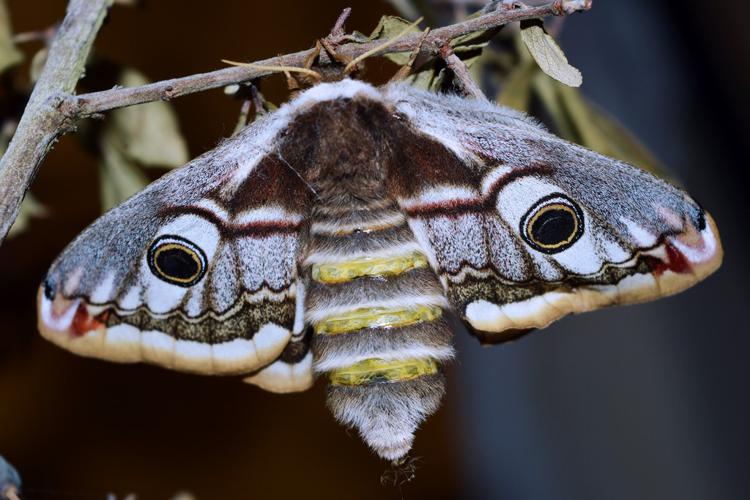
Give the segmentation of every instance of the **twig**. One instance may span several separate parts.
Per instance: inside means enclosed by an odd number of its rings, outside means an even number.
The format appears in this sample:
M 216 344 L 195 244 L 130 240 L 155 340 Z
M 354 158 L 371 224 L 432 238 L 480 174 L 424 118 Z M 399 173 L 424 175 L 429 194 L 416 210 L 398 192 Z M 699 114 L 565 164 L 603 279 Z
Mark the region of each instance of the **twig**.
M 339 16 L 328 37 L 330 39 L 336 41 L 343 37 L 345 34 L 345 24 L 351 13 L 352 8 L 346 7 Z
M 488 100 L 483 92 L 471 76 L 468 68 L 464 62 L 455 54 L 450 44 L 446 43 L 440 50 L 440 57 L 444 60 L 455 76 L 462 92 L 467 96 L 482 100 Z
M 65 130 L 69 115 L 60 111 L 59 106 L 71 96 L 84 69 L 84 65 L 98 31 L 113 0 L 70 0 L 66 15 L 51 44 L 47 61 L 30 97 L 15 134 L 0 162 L 0 243 L 4 239 L 17 215 L 24 195 L 29 186 L 40 163 L 53 143 Z
M 233 84 L 241 83 L 271 74 L 271 72 L 250 67 L 232 67 L 210 72 L 162 81 L 136 87 L 122 88 L 85 94 L 78 96 L 71 96 L 65 107 L 65 112 L 75 119 L 121 107 L 174 98 Z M 556 15 L 564 15 L 570 11 L 587 10 L 592 3 L 588 0 L 558 0 L 542 6 L 508 10 L 502 9 L 448 26 L 433 30 L 424 40 L 422 50 L 426 53 L 436 53 L 445 42 L 470 33 L 491 29 L 513 22 Z M 309 49 L 295 53 L 254 62 L 253 65 L 270 67 L 287 66 L 301 66 L 314 49 Z M 414 33 L 404 37 L 392 45 L 382 50 L 381 54 L 404 52 L 410 52 L 422 42 L 422 33 Z M 356 57 L 382 45 L 380 41 L 365 43 L 347 43 L 337 48 L 337 53 L 341 56 Z
M 52 43 L 47 63 L 32 94 L 16 133 L 0 163 L 0 243 L 3 240 L 18 213 L 21 201 L 40 163 L 55 140 L 79 119 L 113 109 L 160 100 L 167 100 L 194 93 L 246 82 L 277 72 L 280 67 L 302 67 L 315 48 L 215 71 L 162 81 L 136 87 L 120 88 L 75 96 L 73 92 L 101 23 L 113 0 L 70 0 L 66 16 Z M 342 60 L 353 60 L 376 49 L 379 54 L 410 52 L 421 46 L 421 53 L 435 55 L 448 42 L 466 34 L 495 28 L 513 22 L 556 15 L 563 15 L 590 8 L 592 0 L 557 0 L 542 6 L 508 10 L 502 9 L 431 31 L 427 36 L 420 32 L 406 35 L 385 47 L 381 40 L 364 43 L 346 43 L 336 47 L 336 55 Z M 320 65 L 331 62 L 327 54 L 320 54 Z M 337 21 L 334 31 L 340 26 Z
M 222 59 L 222 62 L 234 66 L 246 67 L 260 71 L 277 72 L 288 72 L 293 73 L 295 72 L 305 74 L 319 80 L 321 79 L 321 75 L 314 71 L 304 67 L 288 66 L 270 66 L 260 65 L 253 63 L 246 63 Z

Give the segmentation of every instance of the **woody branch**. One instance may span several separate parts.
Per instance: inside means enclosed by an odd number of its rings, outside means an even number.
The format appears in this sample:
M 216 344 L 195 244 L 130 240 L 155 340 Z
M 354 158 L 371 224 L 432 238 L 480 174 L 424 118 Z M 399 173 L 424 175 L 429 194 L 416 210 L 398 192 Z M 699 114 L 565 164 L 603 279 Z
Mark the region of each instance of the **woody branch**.
M 65 20 L 51 46 L 49 58 L 7 151 L 0 162 L 0 242 L 5 237 L 18 212 L 21 201 L 39 165 L 54 141 L 79 119 L 116 108 L 173 98 L 250 81 L 273 73 L 272 67 L 284 66 L 301 67 L 314 53 L 312 49 L 253 62 L 245 66 L 238 66 L 132 87 L 74 95 L 75 82 L 80 78 L 85 61 L 102 20 L 113 0 L 70 0 Z M 425 55 L 440 56 L 440 52 L 451 40 L 470 33 L 499 27 L 508 23 L 556 15 L 565 15 L 591 8 L 592 0 L 557 0 L 541 6 L 526 7 L 519 3 L 503 4 L 496 10 L 471 19 L 433 30 L 425 36 L 419 33 L 411 34 L 378 51 L 377 55 L 418 50 Z M 328 37 L 340 59 L 352 59 L 378 48 L 382 42 L 348 43 L 341 26 L 337 23 L 338 30 Z M 326 54 L 321 52 L 321 64 L 331 63 Z

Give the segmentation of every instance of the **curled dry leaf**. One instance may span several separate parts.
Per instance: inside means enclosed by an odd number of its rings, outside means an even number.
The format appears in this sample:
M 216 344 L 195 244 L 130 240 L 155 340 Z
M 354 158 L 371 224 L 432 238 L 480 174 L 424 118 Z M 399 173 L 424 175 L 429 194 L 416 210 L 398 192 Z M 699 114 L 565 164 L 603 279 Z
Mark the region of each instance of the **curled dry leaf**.
M 101 156 L 99 164 L 100 176 L 100 194 L 103 211 L 112 208 L 142 189 L 149 183 L 149 178 L 141 171 L 140 167 L 150 167 L 173 168 L 183 165 L 190 159 L 186 143 L 180 132 L 177 118 L 170 104 L 165 102 L 153 102 L 147 104 L 122 108 L 112 112 L 106 126 L 99 139 L 99 149 Z M 147 79 L 138 71 L 131 69 L 124 69 L 118 83 L 124 86 L 136 86 L 148 83 Z
M 541 20 L 521 21 L 521 37 L 532 56 L 542 70 L 551 77 L 564 84 L 573 87 L 579 87 L 582 83 L 582 75 L 578 69 L 569 64 L 565 54 L 555 41 L 545 30 Z
M 122 151 L 128 158 L 148 167 L 163 167 L 172 168 L 182 165 L 188 161 L 189 157 L 186 143 L 180 132 L 177 118 L 170 104 L 165 102 L 153 102 L 147 104 L 127 107 L 116 110 L 111 114 L 109 127 L 113 129 Z M 132 69 L 124 69 L 121 75 L 119 84 L 126 87 L 143 85 L 150 82 L 139 72 Z

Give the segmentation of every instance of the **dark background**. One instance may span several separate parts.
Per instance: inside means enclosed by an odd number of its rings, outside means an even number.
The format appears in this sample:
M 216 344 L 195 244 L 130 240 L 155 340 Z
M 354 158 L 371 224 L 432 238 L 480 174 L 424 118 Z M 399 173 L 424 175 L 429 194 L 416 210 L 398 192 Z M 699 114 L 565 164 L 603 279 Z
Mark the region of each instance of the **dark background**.
M 608 310 L 562 320 L 548 329 L 502 347 L 484 349 L 468 336 L 458 336 L 459 359 L 449 371 L 449 392 L 442 409 L 418 431 L 414 454 L 421 457 L 417 480 L 398 491 L 378 484 L 386 465 L 369 452 L 356 435 L 337 425 L 325 408 L 323 381 L 306 393 L 279 397 L 233 380 L 184 375 L 148 366 L 111 364 L 77 357 L 44 342 L 35 331 L 34 292 L 48 265 L 65 245 L 99 214 L 96 162 L 72 137 L 64 137 L 45 161 L 32 189 L 53 211 L 50 217 L 33 221 L 30 230 L 0 246 L 0 452 L 21 471 L 29 498 L 103 498 L 106 493 L 138 492 L 140 498 L 166 499 L 179 490 L 189 490 L 199 498 L 364 498 L 591 499 L 745 499 L 750 485 L 748 375 L 749 335 L 746 250 L 748 167 L 748 76 L 750 4 L 739 0 L 656 2 L 652 0 L 599 1 L 589 13 L 573 16 L 565 24 L 560 43 L 585 76 L 583 92 L 633 130 L 717 219 L 726 250 L 725 264 L 715 276 L 683 294 L 651 304 Z M 217 69 L 221 59 L 252 60 L 305 48 L 327 32 L 343 6 L 355 7 L 348 27 L 369 33 L 381 14 L 393 12 L 388 3 L 290 0 L 274 2 L 160 0 L 148 2 L 144 9 L 115 7 L 96 44 L 98 54 L 137 67 L 153 80 Z M 239 105 L 217 90 L 176 100 L 175 106 L 193 156 L 208 150 L 233 129 Z M 45 28 L 63 17 L 65 1 L 8 1 L 16 32 Z M 265 91 L 277 103 L 285 97 L 283 80 L 276 76 Z

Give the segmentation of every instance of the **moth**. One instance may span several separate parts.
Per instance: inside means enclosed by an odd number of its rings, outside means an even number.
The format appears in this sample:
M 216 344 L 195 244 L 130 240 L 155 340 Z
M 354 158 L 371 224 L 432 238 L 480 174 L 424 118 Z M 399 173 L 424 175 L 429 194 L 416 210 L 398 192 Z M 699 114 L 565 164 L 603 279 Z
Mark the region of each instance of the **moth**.
M 488 102 L 422 91 L 399 83 L 377 88 L 359 80 L 318 84 L 177 171 L 163 177 L 94 222 L 54 262 L 38 291 L 39 329 L 45 338 L 77 354 L 119 362 L 146 362 L 176 370 L 213 375 L 236 375 L 266 390 L 283 393 L 308 389 L 320 373 L 328 379 L 327 404 L 339 422 L 355 428 L 378 455 L 394 462 L 409 452 L 417 426 L 437 409 L 446 389 L 442 367 L 454 357 L 452 334 L 459 320 L 484 343 L 512 340 L 565 316 L 611 305 L 640 302 L 675 293 L 700 281 L 719 267 L 723 253 L 713 218 L 685 193 L 646 172 L 557 138 L 527 116 Z

